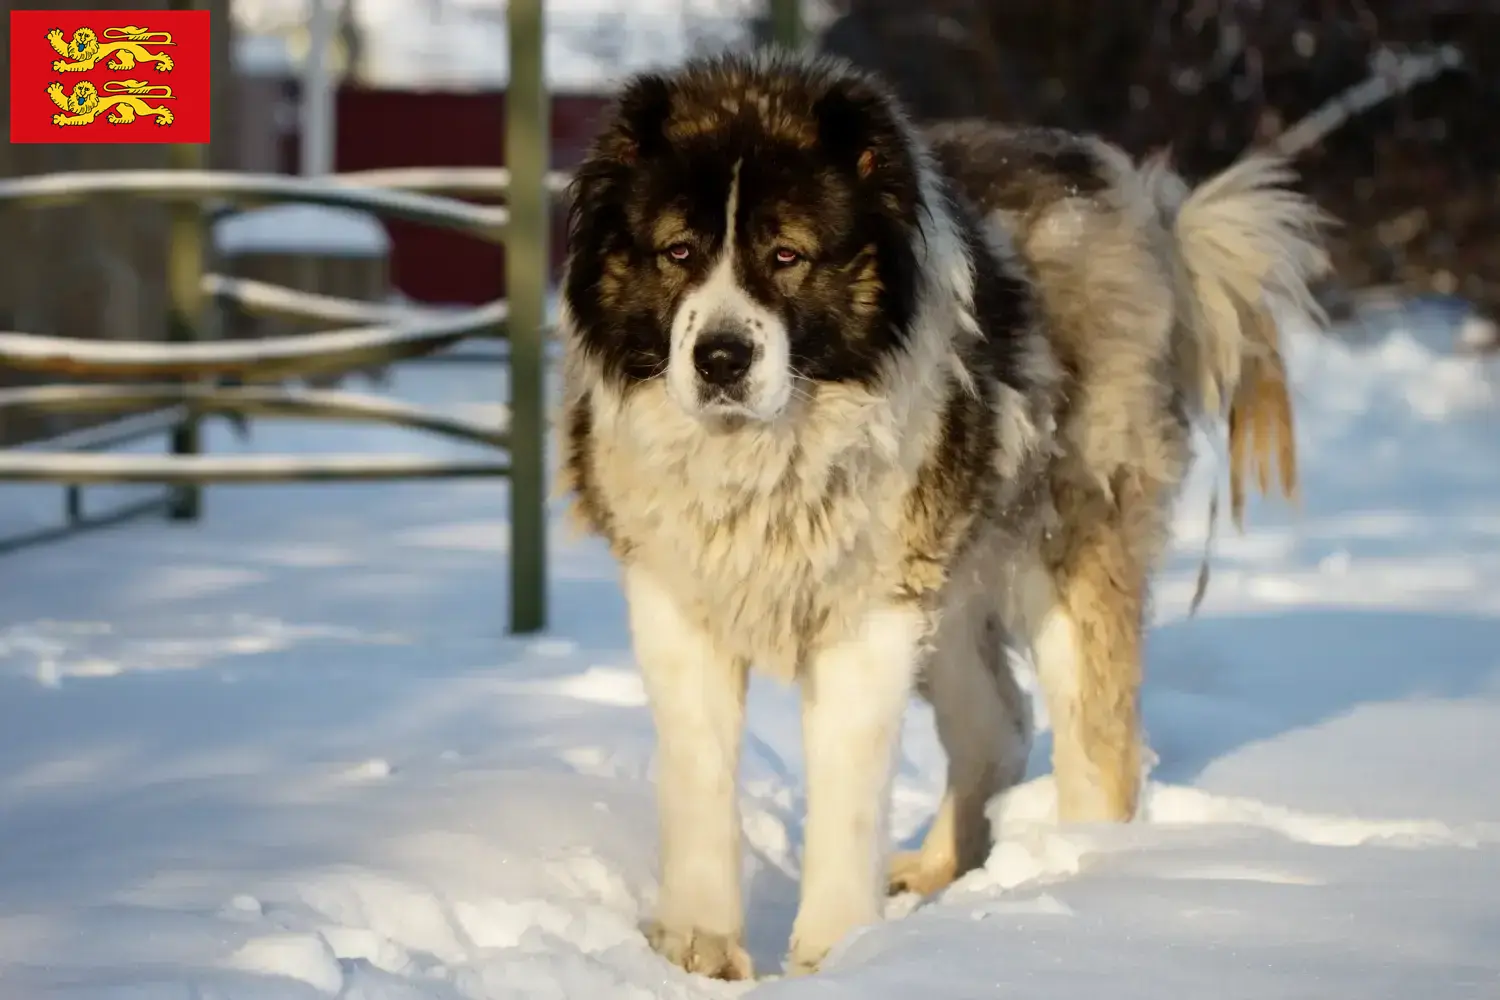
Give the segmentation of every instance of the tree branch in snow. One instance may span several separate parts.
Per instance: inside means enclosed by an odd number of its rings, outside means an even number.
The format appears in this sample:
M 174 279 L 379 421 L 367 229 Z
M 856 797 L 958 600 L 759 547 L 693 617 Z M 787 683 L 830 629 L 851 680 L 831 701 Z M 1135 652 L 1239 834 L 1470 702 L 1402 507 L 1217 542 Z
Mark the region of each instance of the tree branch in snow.
M 1417 85 L 1463 65 L 1463 54 L 1454 46 L 1444 46 L 1434 51 L 1403 55 L 1382 48 L 1372 59 L 1371 76 L 1334 96 L 1281 134 L 1271 144 L 1272 149 L 1290 158 L 1294 158 L 1317 144 L 1352 118 L 1387 100 L 1405 93 Z

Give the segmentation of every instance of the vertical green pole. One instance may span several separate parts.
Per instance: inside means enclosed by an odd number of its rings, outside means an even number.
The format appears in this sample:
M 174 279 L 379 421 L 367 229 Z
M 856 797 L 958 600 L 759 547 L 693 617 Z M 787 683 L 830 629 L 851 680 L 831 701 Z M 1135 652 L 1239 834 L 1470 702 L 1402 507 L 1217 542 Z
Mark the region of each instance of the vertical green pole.
M 203 224 L 201 208 L 197 203 L 183 202 L 171 206 L 167 271 L 169 304 L 167 336 L 171 342 L 190 342 L 198 339 L 202 320 L 201 277 L 203 266 Z M 168 510 L 169 519 L 183 521 L 197 520 L 201 513 L 201 485 L 191 484 L 173 488 Z M 198 418 L 191 416 L 172 430 L 170 449 L 174 456 L 199 455 L 201 448 L 201 428 Z M 178 169 L 201 169 L 204 161 L 204 146 L 191 144 L 173 144 L 169 151 L 171 167 Z M 195 10 L 197 0 L 170 0 L 170 10 Z M 214 25 L 210 30 L 228 30 L 225 25 Z M 218 72 L 227 72 L 227 67 L 218 67 Z
M 199 338 L 199 329 L 202 319 L 200 282 L 202 272 L 203 228 L 200 208 L 195 202 L 172 204 L 168 254 L 168 288 L 169 292 L 168 339 L 174 342 L 190 342 Z M 173 488 L 168 514 L 172 520 L 197 520 L 201 512 L 202 487 L 196 483 Z M 172 430 L 170 452 L 175 456 L 198 455 L 201 450 L 201 427 L 197 416 L 189 416 Z M 175 143 L 170 150 L 172 167 L 179 169 L 200 169 L 202 161 L 202 146 Z
M 511 545 L 511 630 L 516 633 L 536 632 L 546 626 L 546 447 L 544 323 L 548 267 L 548 205 L 544 182 L 550 152 L 549 103 L 544 74 L 544 0 L 508 0 L 509 72 L 506 100 L 505 154 L 510 178 L 506 263 L 511 396 L 510 495 Z
M 777 46 L 791 50 L 797 50 L 802 47 L 804 39 L 804 25 L 802 17 L 800 0 L 769 0 L 772 42 Z

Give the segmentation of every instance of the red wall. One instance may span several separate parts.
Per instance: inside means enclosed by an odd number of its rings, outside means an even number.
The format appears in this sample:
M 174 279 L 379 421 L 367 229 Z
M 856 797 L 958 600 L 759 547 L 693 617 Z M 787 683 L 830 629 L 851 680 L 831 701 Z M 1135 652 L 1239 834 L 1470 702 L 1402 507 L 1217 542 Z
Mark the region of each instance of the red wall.
M 439 92 L 342 88 L 337 97 L 336 171 L 419 166 L 504 166 L 505 93 L 501 92 Z M 477 304 L 504 295 L 504 249 L 463 235 L 395 220 L 384 220 L 393 240 L 392 279 L 404 295 L 423 302 Z M 552 97 L 552 167 L 565 170 L 575 166 L 591 138 L 608 96 L 556 95 Z M 562 259 L 564 227 L 562 206 L 554 201 L 554 221 L 550 253 L 555 273 Z M 286 170 L 294 170 L 297 155 L 295 135 L 284 150 Z

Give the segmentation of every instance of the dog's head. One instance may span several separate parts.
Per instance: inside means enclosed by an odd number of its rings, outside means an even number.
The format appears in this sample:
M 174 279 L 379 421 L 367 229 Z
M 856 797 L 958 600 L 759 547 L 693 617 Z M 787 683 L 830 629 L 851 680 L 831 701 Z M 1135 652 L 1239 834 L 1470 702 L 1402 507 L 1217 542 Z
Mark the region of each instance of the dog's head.
M 920 166 L 909 128 L 887 93 L 871 80 L 839 62 L 757 54 L 694 61 L 673 75 L 645 74 L 628 82 L 572 184 L 565 298 L 576 340 L 622 393 L 661 377 L 671 397 L 686 413 L 707 420 L 776 422 L 821 382 L 874 383 L 892 354 L 903 349 L 918 299 L 920 221 L 924 208 Z

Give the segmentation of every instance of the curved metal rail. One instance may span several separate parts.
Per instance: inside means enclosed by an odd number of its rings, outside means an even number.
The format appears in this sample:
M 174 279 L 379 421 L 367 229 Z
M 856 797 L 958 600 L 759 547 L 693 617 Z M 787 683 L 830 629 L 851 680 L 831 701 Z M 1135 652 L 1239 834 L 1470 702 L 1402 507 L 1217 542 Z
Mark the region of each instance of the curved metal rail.
M 508 421 L 491 425 L 377 396 L 344 391 L 258 386 L 219 387 L 202 385 L 132 383 L 115 385 L 48 385 L 0 389 L 0 409 L 24 407 L 53 411 L 118 412 L 154 411 L 160 408 L 186 406 L 201 413 L 235 413 L 252 416 L 340 421 L 378 422 L 495 448 L 506 448 L 509 443 Z M 0 451 L 0 478 L 6 477 L 7 453 Z
M 511 628 L 519 633 L 541 629 L 546 623 L 545 414 L 544 401 L 548 196 L 566 196 L 567 176 L 549 171 L 542 0 L 510 0 L 507 13 L 510 75 L 504 144 L 507 168 L 371 171 L 317 178 L 205 171 L 201 146 L 173 145 L 170 170 L 94 171 L 0 179 L 0 204 L 39 208 L 113 196 L 156 199 L 170 204 L 167 343 L 118 343 L 0 332 L 0 366 L 85 378 L 156 380 L 156 384 L 54 385 L 0 391 L 0 406 L 134 413 L 153 409 L 172 416 L 170 455 L 61 451 L 58 443 L 0 452 L 0 480 L 66 484 L 70 527 L 96 526 L 119 519 L 120 511 L 90 520 L 80 516 L 79 487 L 95 483 L 157 483 L 174 487 L 166 499 L 131 508 L 127 515 L 162 503 L 174 520 L 199 517 L 199 489 L 205 483 L 313 482 L 509 475 L 511 535 Z M 296 203 L 354 209 L 452 230 L 508 246 L 505 278 L 511 299 L 453 312 L 362 303 L 203 273 L 204 206 L 217 200 L 235 204 Z M 494 331 L 507 322 L 515 325 L 508 349 L 511 397 L 506 419 L 490 425 L 359 394 L 211 383 L 227 376 L 254 383 L 373 366 L 435 352 L 467 337 Z M 198 430 L 202 417 L 218 413 L 380 421 L 508 452 L 504 459 L 448 459 L 417 455 L 203 455 Z M 257 310 L 348 326 L 307 335 L 250 341 L 204 342 L 199 335 L 205 295 Z M 463 196 L 508 204 L 476 204 Z
M 469 196 L 502 197 L 508 194 L 510 186 L 510 171 L 503 167 L 454 167 L 434 168 L 416 167 L 412 168 L 388 168 L 345 172 L 331 175 L 326 179 L 340 184 L 381 189 L 394 189 L 451 196 Z M 545 189 L 550 196 L 563 197 L 568 194 L 572 175 L 559 171 L 548 171 L 544 179 Z
M 154 378 L 235 375 L 248 380 L 265 381 L 328 371 L 346 371 L 430 353 L 503 323 L 508 315 L 508 303 L 501 300 L 446 316 L 436 315 L 417 321 L 366 326 L 308 334 L 240 341 L 174 343 L 105 342 L 0 331 L 0 366 L 76 376 Z
M 383 215 L 470 233 L 492 242 L 503 242 L 509 219 L 509 208 L 478 205 L 456 199 L 389 189 L 375 185 L 342 184 L 323 179 L 270 174 L 247 174 L 198 170 L 132 170 L 128 171 L 87 171 L 14 178 L 0 180 L 0 202 L 19 202 L 34 207 L 67 205 L 96 196 L 123 195 L 196 203 L 209 198 L 221 198 L 244 204 L 291 202 L 361 209 Z
M 200 286 L 204 294 L 233 303 L 246 313 L 309 321 L 355 324 L 397 323 L 415 318 L 449 315 L 446 311 L 384 304 L 305 291 L 262 281 L 210 273 L 203 276 Z
M 201 485 L 206 484 L 266 484 L 296 482 L 334 482 L 440 478 L 470 478 L 506 476 L 511 468 L 504 460 L 451 460 L 422 455 L 170 455 L 58 452 L 16 452 L 0 456 L 0 478 L 11 481 L 60 483 L 72 485 L 129 484 Z

